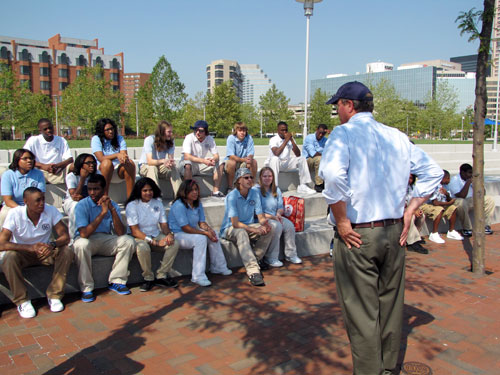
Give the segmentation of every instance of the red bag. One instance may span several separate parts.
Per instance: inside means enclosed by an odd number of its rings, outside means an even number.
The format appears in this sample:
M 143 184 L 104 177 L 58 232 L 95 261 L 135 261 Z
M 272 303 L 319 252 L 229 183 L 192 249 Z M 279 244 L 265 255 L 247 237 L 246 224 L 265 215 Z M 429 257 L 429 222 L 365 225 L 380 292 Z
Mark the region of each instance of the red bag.
M 283 197 L 284 213 L 285 217 L 291 221 L 294 224 L 296 232 L 300 232 L 304 230 L 305 214 L 304 200 L 305 199 L 293 196 L 289 196 L 287 197 Z

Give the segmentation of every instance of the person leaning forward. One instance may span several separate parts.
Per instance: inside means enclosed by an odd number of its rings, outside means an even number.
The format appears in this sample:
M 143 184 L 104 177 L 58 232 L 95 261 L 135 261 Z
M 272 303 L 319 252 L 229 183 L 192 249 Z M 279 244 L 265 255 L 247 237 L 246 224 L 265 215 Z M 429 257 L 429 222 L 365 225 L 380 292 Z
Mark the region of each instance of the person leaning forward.
M 337 92 L 327 103 L 336 105 L 342 125 L 335 128 L 330 135 L 324 149 L 319 171 L 320 176 L 325 182 L 324 196 L 331 209 L 331 214 L 336 227 L 334 253 L 335 281 L 352 353 L 354 374 L 394 374 L 399 353 L 403 318 L 404 288 L 405 242 L 413 213 L 430 195 L 437 187 L 443 175 L 441 168 L 422 150 L 411 144 L 407 136 L 396 129 L 377 122 L 373 116 L 373 95 L 367 87 L 359 82 L 349 82 L 340 87 Z M 410 172 L 419 177 L 415 185 L 414 195 L 405 211 L 405 196 Z

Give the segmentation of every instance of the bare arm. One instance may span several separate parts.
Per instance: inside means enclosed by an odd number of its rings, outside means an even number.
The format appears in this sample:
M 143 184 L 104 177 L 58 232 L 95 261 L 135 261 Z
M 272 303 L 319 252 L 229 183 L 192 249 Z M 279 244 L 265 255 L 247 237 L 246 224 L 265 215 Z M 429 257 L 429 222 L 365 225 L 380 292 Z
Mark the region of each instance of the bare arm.
M 54 229 L 57 235 L 57 237 L 55 241 L 56 245 L 56 247 L 60 247 L 68 245 L 70 241 L 70 238 L 67 226 L 61 221 L 59 221 L 54 227 Z
M 8 195 L 3 195 L 2 197 L 4 202 L 7 207 L 14 208 L 18 206 L 18 205 L 12 198 L 12 196 Z
M 343 240 L 348 248 L 349 250 L 353 246 L 359 248 L 362 243 L 361 239 L 361 235 L 353 230 L 350 220 L 347 217 L 347 203 L 343 201 L 339 201 L 333 204 L 330 204 L 330 208 L 335 219 L 338 234 Z
M 454 195 L 459 198 L 465 199 L 468 193 L 470 186 L 472 182 L 472 179 L 467 179 L 463 187 L 459 192 Z

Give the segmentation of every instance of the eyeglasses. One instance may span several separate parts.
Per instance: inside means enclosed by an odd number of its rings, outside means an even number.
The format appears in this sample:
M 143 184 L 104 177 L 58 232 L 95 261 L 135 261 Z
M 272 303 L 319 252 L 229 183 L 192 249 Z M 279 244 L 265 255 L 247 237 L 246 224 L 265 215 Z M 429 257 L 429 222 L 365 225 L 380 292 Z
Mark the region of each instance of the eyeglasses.
M 199 128 L 195 130 L 195 133 L 201 132 L 199 133 L 205 133 L 205 129 L 203 128 Z
M 248 180 L 253 180 L 253 176 L 244 176 L 243 179 Z
M 20 160 L 27 161 L 32 161 L 35 160 L 31 157 L 21 157 Z
M 89 162 L 85 162 L 82 164 L 89 165 L 93 165 L 98 164 L 94 161 L 87 161 Z
M 104 132 L 109 132 L 114 130 L 114 128 L 112 127 L 110 128 L 106 128 L 105 127 Z

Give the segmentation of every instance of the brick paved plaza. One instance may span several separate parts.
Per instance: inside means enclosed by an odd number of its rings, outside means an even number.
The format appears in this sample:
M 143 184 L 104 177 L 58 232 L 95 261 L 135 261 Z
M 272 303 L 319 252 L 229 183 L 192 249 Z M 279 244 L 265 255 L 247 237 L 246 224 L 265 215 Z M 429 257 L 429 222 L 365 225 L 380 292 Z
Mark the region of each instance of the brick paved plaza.
M 212 276 L 213 286 L 209 288 L 196 287 L 184 276 L 177 290 L 156 288 L 143 294 L 135 284 L 131 296 L 120 296 L 102 289 L 95 303 L 83 304 L 76 293 L 65 297 L 66 311 L 58 314 L 51 313 L 44 299 L 33 302 L 39 314 L 35 319 L 22 320 L 13 305 L 2 306 L 0 321 L 0 374 L 256 374 L 352 374 L 350 351 L 336 297 L 331 260 L 328 255 L 304 258 L 304 266 L 287 265 L 283 268 L 265 272 L 266 288 L 250 287 L 242 268 L 229 277 Z M 434 375 L 500 374 L 500 224 L 493 226 L 495 234 L 487 237 L 487 268 L 492 273 L 480 279 L 469 272 L 472 243 L 447 240 L 446 245 L 425 244 L 431 250 L 428 256 L 408 252 L 407 263 L 404 335 L 401 344 L 401 362 L 420 362 L 431 368 Z

